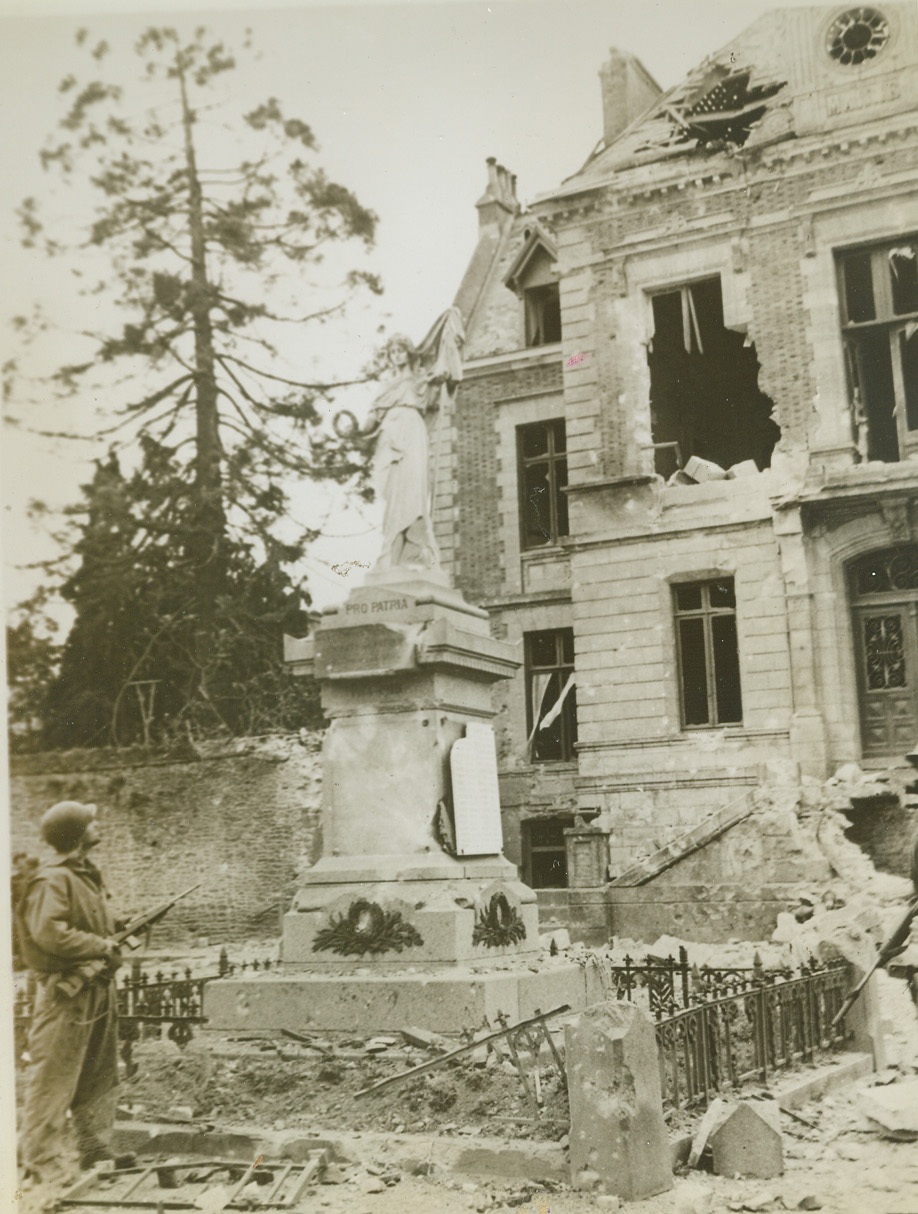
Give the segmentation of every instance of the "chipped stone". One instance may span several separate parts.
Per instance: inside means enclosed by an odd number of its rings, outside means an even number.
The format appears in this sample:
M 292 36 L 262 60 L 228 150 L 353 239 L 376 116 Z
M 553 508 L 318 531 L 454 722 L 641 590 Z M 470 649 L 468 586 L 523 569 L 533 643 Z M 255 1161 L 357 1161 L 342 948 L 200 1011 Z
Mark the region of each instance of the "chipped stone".
M 858 1111 L 870 1120 L 881 1135 L 904 1141 L 918 1140 L 918 1078 L 906 1081 L 869 1089 L 862 1094 L 858 1102 Z
M 581 1183 L 585 1170 L 598 1175 L 606 1192 L 634 1201 L 669 1190 L 673 1185 L 667 1129 L 663 1119 L 659 1062 L 654 1024 L 645 1010 L 628 1003 L 608 1002 L 591 1007 L 565 1029 L 566 1055 L 571 1118 L 570 1141 L 571 1173 L 576 1187 L 592 1187 Z
M 779 1105 L 773 1100 L 740 1101 L 731 1107 L 727 1115 L 713 1128 L 708 1140 L 712 1150 L 714 1173 L 726 1176 L 745 1176 L 767 1179 L 783 1174 L 783 1155 Z

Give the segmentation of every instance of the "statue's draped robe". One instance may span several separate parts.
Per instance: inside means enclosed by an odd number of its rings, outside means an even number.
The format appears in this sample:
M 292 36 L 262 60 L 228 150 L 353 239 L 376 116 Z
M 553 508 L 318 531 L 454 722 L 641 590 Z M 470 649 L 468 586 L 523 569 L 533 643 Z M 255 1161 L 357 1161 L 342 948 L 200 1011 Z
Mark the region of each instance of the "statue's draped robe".
M 426 406 L 425 385 L 410 368 L 405 368 L 374 402 L 373 410 L 382 417 L 373 460 L 373 482 L 376 495 L 384 503 L 383 546 L 379 566 L 386 567 L 402 564 L 434 565 L 437 558 L 430 517 L 428 456 L 429 442 L 424 413 Z

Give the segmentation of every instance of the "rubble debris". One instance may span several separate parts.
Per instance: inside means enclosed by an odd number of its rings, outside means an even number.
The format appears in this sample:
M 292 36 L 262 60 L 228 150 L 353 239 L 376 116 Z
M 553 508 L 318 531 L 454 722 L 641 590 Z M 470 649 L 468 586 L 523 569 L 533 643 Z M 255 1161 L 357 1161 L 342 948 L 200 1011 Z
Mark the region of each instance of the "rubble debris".
M 697 483 L 704 483 L 715 480 L 722 480 L 727 478 L 726 470 L 711 460 L 707 460 L 693 455 L 687 459 L 684 469 L 685 473 Z
M 355 1093 L 356 1097 L 363 1096 L 439 1067 L 468 1052 L 474 1051 L 487 1042 L 506 1037 L 530 1026 L 541 1024 L 549 1018 L 571 1011 L 570 1005 L 565 1004 L 545 1013 L 541 1013 L 512 1025 L 502 1025 L 500 1029 L 482 1036 L 477 1036 L 475 1040 L 468 1042 L 446 1054 L 376 1083 Z
M 686 1165 L 690 1169 L 698 1167 L 708 1143 L 711 1134 L 729 1112 L 730 1107 L 727 1101 L 721 1098 L 716 1098 L 707 1107 L 696 1129 Z
M 918 1078 L 878 1088 L 874 1087 L 863 1093 L 858 1103 L 859 1111 L 871 1122 L 871 1127 L 884 1137 L 900 1141 L 918 1141 Z
M 422 1028 L 413 1027 L 400 1030 L 403 1038 L 408 1044 L 446 1052 L 451 1046 L 451 1042 L 441 1035 Z
M 711 1214 L 713 1203 L 713 1193 L 711 1189 L 693 1180 L 683 1180 L 678 1183 L 674 1190 L 674 1201 L 676 1214 Z
M 738 462 L 729 467 L 726 474 L 728 479 L 741 479 L 759 475 L 759 469 L 754 460 L 750 459 L 746 459 Z

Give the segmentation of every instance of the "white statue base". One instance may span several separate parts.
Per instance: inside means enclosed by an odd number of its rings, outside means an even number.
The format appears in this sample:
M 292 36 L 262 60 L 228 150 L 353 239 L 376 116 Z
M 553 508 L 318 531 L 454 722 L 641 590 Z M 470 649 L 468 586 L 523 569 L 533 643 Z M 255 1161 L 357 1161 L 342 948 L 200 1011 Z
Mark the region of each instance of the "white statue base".
M 471 606 L 440 576 L 433 578 L 415 570 L 389 570 L 353 592 L 341 607 L 326 614 L 310 642 L 289 641 L 286 656 L 296 670 L 316 673 L 330 724 L 323 747 L 323 855 L 303 876 L 292 907 L 284 917 L 281 972 L 208 984 L 205 1012 L 212 1028 L 277 1027 L 379 1031 L 414 1023 L 448 1033 L 475 1026 L 503 1011 L 513 1020 L 564 1002 L 585 1006 L 586 978 L 579 966 L 555 964 L 548 989 L 530 967 L 539 950 L 537 899 L 498 848 L 475 854 L 475 839 L 500 842 L 496 760 L 485 748 L 464 755 L 459 788 L 450 777 L 452 749 L 472 725 L 479 744 L 490 731 L 492 683 L 511 676 L 519 665 L 514 646 L 492 639 L 486 612 Z

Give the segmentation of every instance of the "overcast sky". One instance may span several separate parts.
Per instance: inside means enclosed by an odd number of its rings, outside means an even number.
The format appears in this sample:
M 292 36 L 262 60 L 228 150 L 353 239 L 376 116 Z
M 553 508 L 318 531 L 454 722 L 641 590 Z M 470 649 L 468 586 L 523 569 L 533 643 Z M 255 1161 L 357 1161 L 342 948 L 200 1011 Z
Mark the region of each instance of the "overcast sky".
M 65 267 L 20 250 L 12 212 L 24 195 L 45 195 L 50 182 L 38 167 L 37 150 L 60 116 L 59 79 L 84 65 L 73 43 L 79 25 L 110 42 L 114 69 L 129 72 L 131 42 L 148 23 L 171 23 L 188 30 L 201 23 L 232 45 L 249 26 L 262 59 L 237 79 L 241 102 L 277 95 L 289 111 L 309 121 L 321 146 L 320 163 L 380 216 L 375 266 L 387 288 L 377 313 L 362 313 L 355 324 L 355 366 L 378 339 L 376 328 L 382 322 L 420 339 L 435 316 L 449 305 L 475 243 L 477 218 L 473 205 L 485 187 L 485 159 L 492 154 L 516 174 L 523 201 L 550 189 L 579 167 L 602 133 L 598 70 L 612 44 L 636 54 L 665 89 L 772 5 L 735 0 L 674 0 L 537 2 L 533 0 L 341 4 L 239 9 L 222 4 L 197 5 L 192 10 L 161 2 L 153 15 L 122 3 L 93 6 L 37 0 L 0 0 L 2 42 L 0 172 L 4 193 L 0 221 L 3 291 L 2 358 L 14 352 L 7 319 L 39 298 L 54 302 L 63 325 L 80 326 L 81 314 Z M 103 446 L 4 435 L 5 558 L 10 568 L 50 551 L 24 523 L 25 503 L 34 496 L 58 506 L 73 500 L 93 458 L 104 454 Z M 328 568 L 334 561 L 367 555 L 366 541 L 355 538 L 353 544 L 322 549 L 308 568 L 313 592 L 320 603 L 342 598 L 349 584 Z M 57 206 L 61 227 L 69 227 L 90 204 L 89 191 L 78 187 Z M 7 570 L 6 601 L 21 599 L 31 586 L 28 576 Z M 73 415 L 60 421 L 77 428 L 89 418 Z

